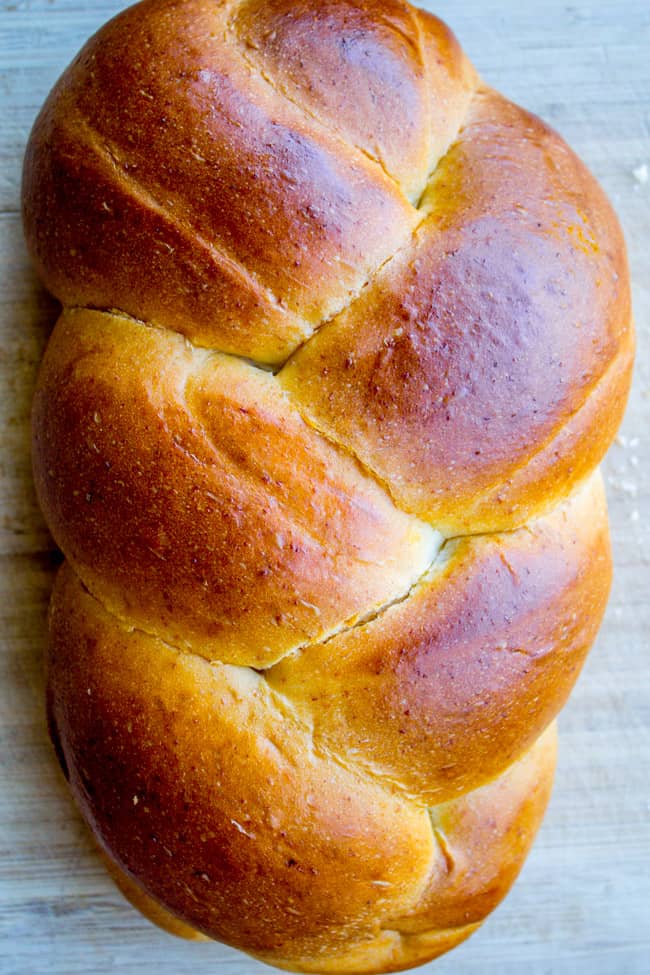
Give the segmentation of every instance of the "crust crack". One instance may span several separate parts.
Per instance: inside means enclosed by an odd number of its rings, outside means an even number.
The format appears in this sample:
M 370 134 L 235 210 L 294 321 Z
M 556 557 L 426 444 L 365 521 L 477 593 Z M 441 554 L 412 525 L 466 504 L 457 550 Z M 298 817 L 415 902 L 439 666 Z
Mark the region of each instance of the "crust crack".
M 415 210 L 416 206 L 406 195 L 398 179 L 389 172 L 382 159 L 374 155 L 355 142 L 348 142 L 335 129 L 328 125 L 312 111 L 292 96 L 285 87 L 273 79 L 267 71 L 248 54 L 244 46 L 245 42 L 235 28 L 234 21 L 231 21 L 228 28 L 235 36 L 237 40 L 236 49 L 247 66 L 253 70 L 271 89 L 274 93 L 284 99 L 300 111 L 305 117 L 309 119 L 323 132 L 343 146 L 350 150 L 355 150 L 369 162 L 381 170 L 386 179 L 396 188 L 403 199 Z
M 403 243 L 391 254 L 380 263 L 367 278 L 361 287 L 351 294 L 349 301 L 326 319 L 312 327 L 312 331 L 301 342 L 296 345 L 289 355 L 279 366 L 277 372 L 281 371 L 301 352 L 305 349 L 311 340 L 325 328 L 341 317 L 351 312 L 356 304 L 365 293 L 369 287 L 373 285 L 385 267 L 393 262 L 406 248 L 410 242 L 416 238 L 423 224 L 430 219 L 429 209 L 423 207 L 423 202 L 427 195 L 430 185 L 434 180 L 440 167 L 454 147 L 470 113 L 471 106 L 477 92 L 473 91 L 469 99 L 465 113 L 458 130 L 449 144 L 436 161 L 426 180 L 425 185 L 415 209 L 419 211 L 420 218 Z
M 303 331 L 307 330 L 309 324 L 293 311 L 288 310 L 281 299 L 266 285 L 261 282 L 248 267 L 234 256 L 202 235 L 196 228 L 181 219 L 159 200 L 143 185 L 135 177 L 132 171 L 126 169 L 120 164 L 118 147 L 110 145 L 106 138 L 93 127 L 89 120 L 79 117 L 75 123 L 85 138 L 85 147 L 94 152 L 111 170 L 117 178 L 118 182 L 131 193 L 132 197 L 154 213 L 184 238 L 191 238 L 191 243 L 199 245 L 208 256 L 211 262 L 227 273 L 239 279 L 244 286 L 254 292 L 256 296 L 273 307 L 274 311 L 293 317 L 302 323 Z
M 266 677 L 271 676 L 274 669 L 289 658 L 300 656 L 315 647 L 320 647 L 339 637 L 343 637 L 354 630 L 363 628 L 378 621 L 391 609 L 409 600 L 418 588 L 432 579 L 434 575 L 438 574 L 446 562 L 450 552 L 448 541 L 444 541 L 440 546 L 430 562 L 404 593 L 398 595 L 375 609 L 348 623 L 343 623 L 333 631 L 319 639 L 306 642 L 284 654 L 281 658 L 268 667 L 258 671 Z
M 171 643 L 163 637 L 134 624 L 116 611 L 95 593 L 80 576 L 74 566 L 67 559 L 62 568 L 70 573 L 88 597 L 95 601 L 105 614 L 127 633 L 139 634 L 148 639 L 156 641 L 173 654 L 195 660 L 198 664 L 209 668 L 224 667 L 247 672 L 261 682 L 274 708 L 286 719 L 292 722 L 308 737 L 310 746 L 315 757 L 335 764 L 359 781 L 381 788 L 384 793 L 408 805 L 414 806 L 424 813 L 427 809 L 425 803 L 417 797 L 409 794 L 401 783 L 394 780 L 380 769 L 374 769 L 366 764 L 348 761 L 345 756 L 331 750 L 315 732 L 313 724 L 298 712 L 291 700 L 266 680 L 266 672 L 244 665 L 234 665 L 218 660 L 210 660 L 189 646 L 181 646 Z M 435 846 L 432 847 L 432 859 L 435 855 Z M 426 876 L 422 882 L 423 888 L 427 880 Z
M 409 511 L 398 504 L 391 490 L 390 484 L 379 476 L 372 468 L 365 464 L 352 448 L 346 444 L 337 440 L 324 430 L 306 413 L 301 410 L 300 405 L 276 379 L 277 389 L 306 426 L 315 431 L 318 436 L 337 451 L 351 458 L 362 475 L 372 481 L 379 488 L 396 511 L 422 524 L 423 520 L 418 517 L 416 513 Z M 275 379 L 278 370 L 264 363 L 211 346 L 203 346 L 196 343 L 178 331 L 152 322 L 141 320 L 120 309 L 75 305 L 63 305 L 63 311 L 67 313 L 90 311 L 125 319 L 140 327 L 147 328 L 182 339 L 190 351 L 223 356 L 243 363 Z M 432 528 L 441 534 L 434 524 Z

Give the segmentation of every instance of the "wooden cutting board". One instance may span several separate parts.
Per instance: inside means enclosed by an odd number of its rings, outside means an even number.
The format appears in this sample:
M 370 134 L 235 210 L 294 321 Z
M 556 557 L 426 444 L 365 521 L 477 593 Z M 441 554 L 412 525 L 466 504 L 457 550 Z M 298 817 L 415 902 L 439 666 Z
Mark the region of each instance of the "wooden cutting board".
M 646 2 L 590 3 L 441 0 L 427 5 L 449 21 L 486 80 L 557 127 L 603 182 L 622 219 L 630 249 L 640 347 L 635 387 L 625 425 L 606 465 L 617 575 L 606 622 L 579 684 L 561 719 L 561 753 L 554 798 L 539 839 L 514 891 L 478 935 L 452 955 L 422 970 L 450 975 L 646 975 L 650 970 L 650 573 L 648 568 L 650 544 L 650 181 L 646 182 L 650 165 L 650 6 Z M 250 975 L 267 970 L 244 956 L 216 944 L 184 944 L 154 929 L 126 904 L 106 876 L 55 765 L 44 728 L 42 657 L 47 599 L 58 560 L 36 504 L 30 478 L 29 411 L 37 364 L 56 314 L 56 305 L 40 288 L 26 256 L 20 229 L 19 192 L 21 158 L 31 123 L 50 86 L 90 33 L 127 4 L 112 0 L 1 0 L 0 265 L 1 367 L 0 406 L 0 543 L 2 547 L 0 655 L 0 974 L 55 975 L 158 972 L 162 975 Z

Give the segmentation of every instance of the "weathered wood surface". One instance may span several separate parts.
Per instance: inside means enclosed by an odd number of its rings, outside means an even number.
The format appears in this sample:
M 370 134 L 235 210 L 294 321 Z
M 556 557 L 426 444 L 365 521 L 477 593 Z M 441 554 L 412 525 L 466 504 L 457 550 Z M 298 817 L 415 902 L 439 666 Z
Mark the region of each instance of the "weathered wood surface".
M 643 183 L 643 163 L 650 165 L 650 6 L 637 0 L 606 4 L 500 0 L 441 1 L 429 5 L 450 22 L 486 79 L 560 129 L 605 185 L 624 223 L 630 252 L 640 342 L 635 387 L 624 427 L 606 465 L 616 563 L 616 579 L 606 623 L 561 724 L 561 756 L 552 805 L 534 851 L 513 893 L 478 935 L 452 955 L 424 970 L 446 975 L 645 975 L 650 971 L 650 577 L 648 566 L 650 506 L 650 182 Z M 38 285 L 23 247 L 18 207 L 21 158 L 31 123 L 51 84 L 88 35 L 125 4 L 114 0 L 1 0 L 0 265 L 1 349 L 0 444 L 1 645 L 0 656 L 0 971 L 5 975 L 55 975 L 158 972 L 162 975 L 241 975 L 269 970 L 222 946 L 176 942 L 141 919 L 124 901 L 108 879 L 66 791 L 49 748 L 44 727 L 42 658 L 47 600 L 57 560 L 34 498 L 29 469 L 29 411 L 36 367 L 57 308 Z

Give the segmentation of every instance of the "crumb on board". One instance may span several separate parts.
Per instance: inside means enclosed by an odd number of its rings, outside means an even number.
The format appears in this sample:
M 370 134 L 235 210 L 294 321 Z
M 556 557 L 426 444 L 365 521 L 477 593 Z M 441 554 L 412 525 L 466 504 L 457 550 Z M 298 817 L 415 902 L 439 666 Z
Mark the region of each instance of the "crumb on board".
M 634 482 L 628 479 L 610 475 L 607 478 L 607 483 L 615 492 L 626 495 L 633 498 L 637 496 L 638 492 L 638 485 Z

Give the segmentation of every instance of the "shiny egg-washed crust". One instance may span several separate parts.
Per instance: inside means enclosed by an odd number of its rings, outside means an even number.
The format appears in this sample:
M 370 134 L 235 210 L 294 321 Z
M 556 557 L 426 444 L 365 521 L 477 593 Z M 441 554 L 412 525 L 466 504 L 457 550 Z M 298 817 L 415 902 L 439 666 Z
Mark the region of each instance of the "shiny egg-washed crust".
M 606 506 L 598 465 L 620 422 L 630 381 L 633 341 L 626 255 L 618 223 L 601 189 L 555 132 L 481 83 L 450 31 L 436 18 L 397 0 L 147 0 L 114 19 L 92 38 L 57 84 L 35 124 L 24 163 L 24 210 L 27 241 L 44 281 L 65 306 L 44 357 L 34 404 L 34 472 L 40 503 L 65 558 L 49 612 L 48 709 L 52 738 L 78 804 L 110 862 L 119 887 L 151 919 L 180 935 L 221 939 L 277 966 L 309 972 L 388 973 L 431 959 L 468 937 L 507 892 L 523 862 L 549 796 L 555 753 L 554 719 L 571 690 L 604 613 L 611 573 Z
M 429 808 L 398 795 L 381 776 L 368 774 L 322 746 L 289 702 L 252 669 L 210 662 L 117 622 L 84 587 L 67 564 L 60 571 L 52 600 L 48 703 L 52 735 L 69 776 L 74 795 L 101 842 L 123 869 L 183 921 L 272 962 L 309 971 L 376 971 L 427 960 L 466 937 L 506 892 L 520 868 L 546 804 L 554 766 L 555 730 L 548 730 L 526 755 L 493 782 L 454 801 Z

